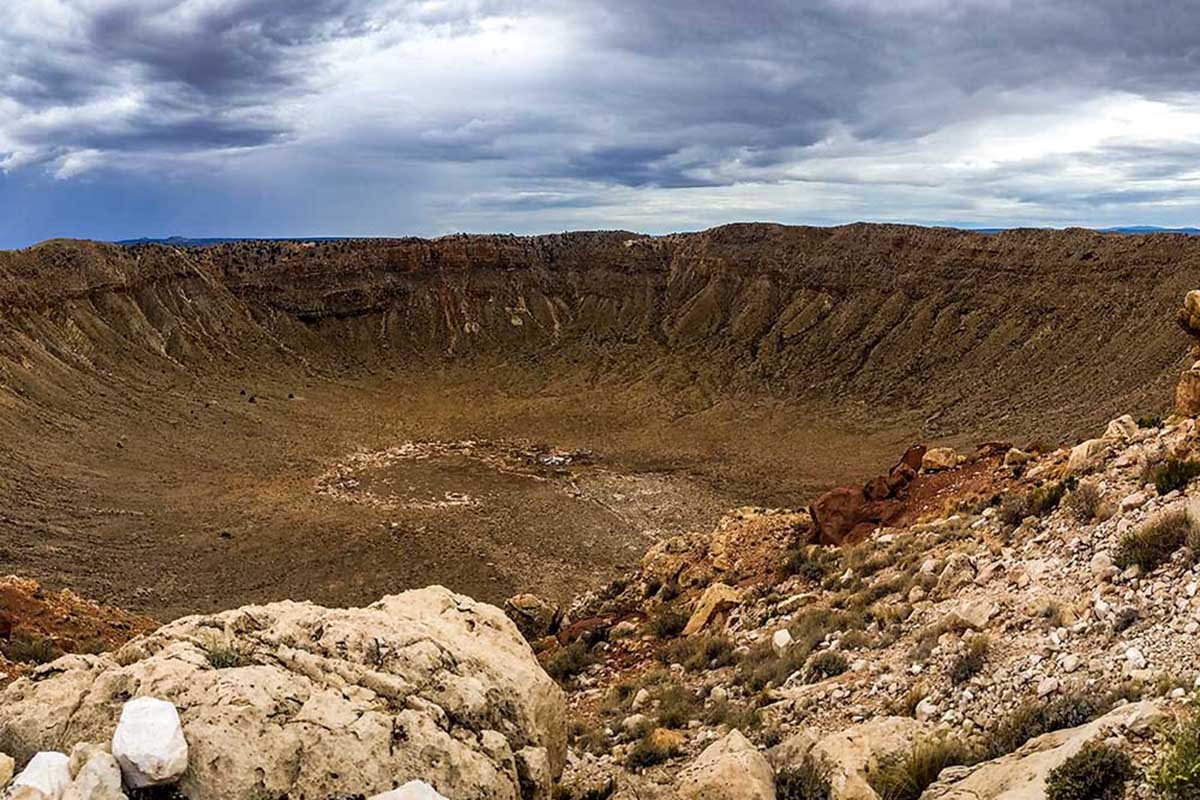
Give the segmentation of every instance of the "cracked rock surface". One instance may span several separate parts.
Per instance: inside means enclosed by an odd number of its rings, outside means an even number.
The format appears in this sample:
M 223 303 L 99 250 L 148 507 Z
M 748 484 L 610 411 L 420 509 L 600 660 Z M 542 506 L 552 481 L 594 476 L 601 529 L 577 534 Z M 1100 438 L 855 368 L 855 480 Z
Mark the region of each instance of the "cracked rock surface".
M 180 619 L 105 656 L 67 656 L 12 684 L 0 697 L 0 748 L 22 760 L 39 750 L 68 750 L 77 742 L 110 740 L 125 701 L 147 694 L 166 699 L 177 705 L 191 753 L 180 790 L 192 800 L 283 795 L 299 800 L 351 793 L 374 794 L 419 778 L 454 798 L 527 798 L 547 796 L 565 761 L 565 704 L 561 690 L 546 676 L 514 625 L 500 610 L 437 586 L 390 596 L 361 609 L 329 609 L 307 603 L 284 602 Z

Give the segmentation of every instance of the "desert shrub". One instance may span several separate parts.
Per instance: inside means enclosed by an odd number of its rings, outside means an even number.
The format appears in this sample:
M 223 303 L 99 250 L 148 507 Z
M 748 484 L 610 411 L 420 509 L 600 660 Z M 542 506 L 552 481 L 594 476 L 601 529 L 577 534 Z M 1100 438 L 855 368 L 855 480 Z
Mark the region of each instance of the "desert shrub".
M 1029 494 L 1029 508 L 1031 513 L 1036 516 L 1045 516 L 1057 508 L 1067 492 L 1077 489 L 1078 483 L 1073 477 L 1065 480 L 1051 483 L 1036 488 Z
M 1103 498 L 1096 484 L 1091 482 L 1085 482 L 1077 486 L 1066 498 L 1066 504 L 1069 510 L 1082 521 L 1091 521 L 1100 517 L 1103 506 Z
M 563 683 L 580 674 L 596 661 L 589 647 L 583 640 L 578 640 L 558 650 L 548 659 L 544 666 L 546 672 L 559 683 Z
M 980 635 L 972 638 L 968 643 L 964 652 L 957 657 L 951 666 L 950 676 L 953 684 L 958 685 L 965 683 L 982 671 L 990 643 L 988 637 Z
M 791 675 L 802 670 L 811 648 L 800 642 L 795 642 L 781 654 L 776 654 L 770 642 L 761 642 L 753 647 L 742 659 L 738 669 L 738 679 L 746 688 L 756 692 L 771 686 L 781 685 Z
M 653 729 L 640 739 L 630 752 L 627 758 L 626 765 L 632 768 L 643 768 L 661 763 L 679 754 L 679 749 L 673 740 L 657 734 Z
M 832 549 L 818 546 L 804 546 L 792 551 L 783 566 L 782 571 L 785 577 L 796 576 L 814 583 L 819 583 L 832 573 L 839 570 L 839 558 Z
M 1150 775 L 1151 783 L 1161 796 L 1169 800 L 1194 800 L 1200 796 L 1200 710 L 1196 709 L 1200 702 L 1200 693 L 1194 699 L 1191 712 L 1177 719 L 1166 731 L 1166 739 L 1161 759 Z
M 833 796 L 831 778 L 833 769 L 827 760 L 809 753 L 805 755 L 798 764 L 781 768 L 776 775 L 776 800 L 831 800 Z
M 560 785 L 555 787 L 553 794 L 553 800 L 607 800 L 615 793 L 616 787 L 615 780 L 611 778 L 605 783 L 597 786 L 580 789 L 570 789 Z
M 1136 775 L 1129 755 L 1118 748 L 1108 744 L 1089 742 L 1079 751 L 1049 773 L 1046 783 L 1046 800 L 1118 800 L 1124 795 L 1125 783 Z
M 1112 698 L 1080 693 L 1074 693 L 1061 696 L 1049 702 L 1033 701 L 1025 703 L 1001 721 L 988 738 L 986 749 L 988 759 L 997 758 L 1012 752 L 1031 739 L 1049 732 L 1083 725 L 1110 710 L 1113 704 Z
M 1162 496 L 1172 491 L 1184 489 L 1191 480 L 1200 475 L 1200 461 L 1192 460 L 1181 460 L 1173 458 L 1153 470 L 1153 479 L 1157 492 Z
M 210 645 L 205 653 L 207 661 L 212 668 L 217 670 L 243 667 L 253 665 L 253 660 L 234 646 L 223 643 Z
M 1174 553 L 1185 545 L 1194 534 L 1193 527 L 1186 511 L 1179 510 L 1162 514 L 1143 525 L 1128 532 L 1121 537 L 1114 558 L 1114 563 L 1123 568 L 1136 564 L 1148 573 L 1169 560 Z
M 758 710 L 744 705 L 724 700 L 716 702 L 703 713 L 704 721 L 710 725 L 722 725 L 748 733 L 762 726 L 762 715 Z
M 1003 496 L 999 509 L 999 517 L 1004 523 L 1015 526 L 1020 524 L 1027 517 L 1031 515 L 1030 499 L 1028 494 L 1014 493 L 1008 493 Z
M 1137 422 L 1138 428 L 1149 429 L 1154 429 L 1162 427 L 1164 420 L 1162 414 L 1153 414 L 1138 417 Z
M 659 651 L 658 657 L 665 664 L 680 663 L 689 671 L 697 671 L 727 666 L 735 662 L 733 643 L 724 635 L 700 635 L 674 641 Z
M 840 640 L 840 646 L 846 650 L 856 650 L 870 648 L 873 643 L 871 635 L 862 630 L 852 630 L 845 633 Z
M 843 674 L 850 668 L 845 656 L 838 652 L 826 650 L 819 653 L 812 658 L 807 668 L 807 681 L 812 683 Z
M 36 634 L 22 633 L 16 633 L 8 642 L 0 642 L 0 652 L 8 661 L 38 664 L 45 664 L 53 661 L 63 655 L 63 651 L 57 645 L 51 637 L 47 637 Z
M 945 768 L 975 762 L 972 752 L 962 743 L 952 739 L 933 738 L 919 741 L 909 750 L 881 758 L 878 770 L 867 780 L 882 800 L 917 800 Z
M 649 631 L 658 638 L 663 639 L 673 638 L 679 635 L 684 629 L 688 621 L 688 616 L 682 612 L 672 608 L 668 607 L 661 610 L 649 620 Z
M 678 728 L 684 726 L 690 721 L 699 717 L 701 706 L 695 694 L 680 684 L 672 684 L 664 689 L 658 696 L 658 706 L 657 719 L 660 726 L 666 728 Z

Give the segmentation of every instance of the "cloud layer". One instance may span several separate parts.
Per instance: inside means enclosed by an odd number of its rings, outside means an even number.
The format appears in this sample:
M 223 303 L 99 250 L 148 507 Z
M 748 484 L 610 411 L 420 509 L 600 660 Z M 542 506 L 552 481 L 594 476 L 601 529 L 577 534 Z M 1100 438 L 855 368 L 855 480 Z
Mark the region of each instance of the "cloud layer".
M 1029 224 L 1195 223 L 1200 217 L 1196 157 L 1200 144 L 1200 56 L 1190 1 L 1162 0 L 1148 6 L 1111 0 L 428 0 L 25 0 L 0 6 L 0 208 L 0 247 L 25 244 L 48 235 L 122 236 L 163 233 L 253 235 L 441 233 L 460 229 L 528 231 L 601 226 L 660 231 L 752 218 L 821 223 L 868 219 L 986 225 Z

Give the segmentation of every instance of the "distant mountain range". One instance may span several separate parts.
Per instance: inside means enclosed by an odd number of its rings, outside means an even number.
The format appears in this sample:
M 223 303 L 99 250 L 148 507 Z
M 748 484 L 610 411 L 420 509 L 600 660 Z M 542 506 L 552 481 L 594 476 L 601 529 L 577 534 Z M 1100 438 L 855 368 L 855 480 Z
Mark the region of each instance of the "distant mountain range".
M 158 238 L 145 237 L 114 242 L 121 245 L 160 244 L 182 247 L 202 247 L 244 241 L 270 241 L 293 242 L 332 241 L 348 240 L 355 237 L 324 236 L 318 237 L 210 237 L 196 238 L 177 236 Z M 1192 235 L 1200 235 L 1200 228 L 1192 227 L 1171 228 L 1154 226 L 1136 225 L 1138 226 L 1120 226 L 1095 229 L 1103 233 L 1140 234 L 1151 234 L 1168 233 Z M 1008 227 L 992 227 L 990 228 L 963 228 L 973 232 L 989 234 L 999 233 L 1014 228 Z

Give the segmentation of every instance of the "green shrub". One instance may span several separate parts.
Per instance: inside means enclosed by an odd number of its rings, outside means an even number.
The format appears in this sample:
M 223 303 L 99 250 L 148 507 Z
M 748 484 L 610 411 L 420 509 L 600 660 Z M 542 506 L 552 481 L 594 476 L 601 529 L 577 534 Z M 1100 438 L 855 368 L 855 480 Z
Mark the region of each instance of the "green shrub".
M 649 628 L 652 634 L 658 638 L 663 639 L 673 638 L 679 635 L 684 629 L 688 621 L 688 616 L 680 611 L 670 607 L 660 610 L 649 622 Z
M 1057 508 L 1067 492 L 1077 489 L 1079 483 L 1073 478 L 1069 478 L 1063 481 L 1055 482 L 1035 488 L 1029 495 L 1029 511 L 1036 516 L 1045 516 Z
M 1089 482 L 1081 484 L 1067 495 L 1066 504 L 1069 510 L 1082 521 L 1089 522 L 1100 517 L 1104 505 L 1102 496 L 1096 484 Z
M 761 642 L 752 648 L 739 664 L 738 673 L 738 680 L 750 690 L 756 692 L 769 687 L 781 685 L 791 675 L 803 669 L 811 648 L 800 642 L 795 642 L 781 654 L 776 654 L 770 642 Z
M 1114 563 L 1123 568 L 1136 564 L 1148 573 L 1166 562 L 1196 534 L 1186 510 L 1178 510 L 1159 515 L 1141 526 L 1129 531 L 1120 539 L 1114 558 Z
M 671 684 L 658 697 L 658 706 L 657 719 L 660 726 L 666 728 L 681 728 L 700 715 L 701 707 L 696 695 L 680 684 Z
M 16 633 L 8 642 L 0 642 L 0 654 L 10 661 L 37 664 L 45 664 L 55 660 L 64 654 L 52 638 L 36 634 L 22 633 Z
M 826 759 L 813 756 L 811 753 L 805 755 L 799 764 L 786 766 L 780 769 L 776 775 L 776 800 L 832 800 L 832 767 Z
M 999 508 L 999 518 L 1007 524 L 1015 526 L 1020 525 L 1025 518 L 1031 515 L 1030 499 L 1028 494 L 1010 493 L 1004 495 Z
M 820 583 L 840 566 L 838 557 L 832 549 L 818 546 L 804 546 L 791 552 L 783 566 L 782 571 L 785 577 L 796 576 L 814 583 Z
M 1135 776 L 1135 772 L 1129 755 L 1118 748 L 1103 743 L 1089 742 L 1079 751 L 1049 773 L 1046 783 L 1046 800 L 1119 800 L 1123 797 L 1126 782 Z
M 845 656 L 838 652 L 827 650 L 819 653 L 812 658 L 808 666 L 807 679 L 810 684 L 843 674 L 850 668 Z
M 976 760 L 970 750 L 960 742 L 950 739 L 933 738 L 919 741 L 908 751 L 890 755 L 881 759 L 878 770 L 867 779 L 882 800 L 917 800 L 945 768 L 972 763 Z
M 1112 698 L 1080 693 L 1063 695 L 1049 702 L 1033 701 L 1024 704 L 1000 722 L 988 738 L 986 749 L 987 759 L 998 758 L 1014 751 L 1031 739 L 1052 731 L 1080 726 L 1109 711 L 1113 706 Z
M 1162 427 L 1164 423 L 1164 417 L 1160 414 L 1140 416 L 1137 420 L 1137 424 L 1139 428 L 1148 429 L 1154 429 Z
M 953 684 L 958 685 L 965 683 L 982 671 L 990 643 L 986 636 L 980 635 L 972 638 L 967 644 L 965 651 L 957 657 L 951 666 L 950 676 Z
M 1191 480 L 1200 475 L 1200 461 L 1190 460 L 1181 460 L 1172 458 L 1162 465 L 1156 468 L 1153 472 L 1155 486 L 1158 493 L 1164 495 L 1176 490 L 1183 490 Z
M 744 733 L 748 733 L 762 726 L 762 714 L 757 709 L 725 700 L 714 703 L 704 714 L 704 721 L 710 725 L 724 725 L 732 729 L 737 729 Z
M 1200 692 L 1193 700 L 1192 710 L 1186 715 L 1179 718 L 1167 731 L 1163 755 L 1150 776 L 1151 783 L 1161 796 L 1167 800 L 1194 800 L 1200 796 L 1200 709 Z
M 212 668 L 219 670 L 249 666 L 254 663 L 252 659 L 236 648 L 227 644 L 215 644 L 206 649 L 206 658 Z
M 677 663 L 684 665 L 685 669 L 692 672 L 723 667 L 733 664 L 736 660 L 733 654 L 734 644 L 724 635 L 700 635 L 674 641 L 659 651 L 658 658 L 665 664 Z
M 595 662 L 589 647 L 583 640 L 578 640 L 558 650 L 550 657 L 544 666 L 546 672 L 559 683 L 563 683 L 580 674 Z

